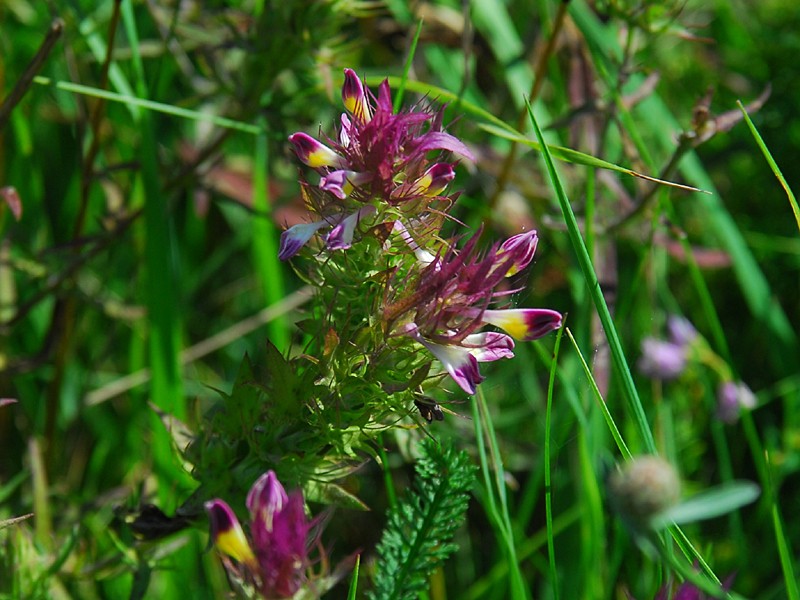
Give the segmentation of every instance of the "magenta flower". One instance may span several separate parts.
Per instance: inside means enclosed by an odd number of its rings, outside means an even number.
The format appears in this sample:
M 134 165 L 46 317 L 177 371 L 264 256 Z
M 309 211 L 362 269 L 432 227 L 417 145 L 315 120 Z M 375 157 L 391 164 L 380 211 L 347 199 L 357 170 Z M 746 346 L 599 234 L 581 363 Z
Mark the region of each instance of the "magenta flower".
M 209 516 L 212 541 L 222 554 L 225 566 L 231 575 L 251 585 L 266 599 L 293 597 L 306 581 L 309 564 L 308 549 L 317 540 L 309 535 L 316 523 L 306 518 L 302 493 L 298 490 L 288 495 L 273 471 L 268 471 L 255 482 L 248 493 L 246 504 L 250 514 L 250 536 L 249 540 L 230 507 L 223 500 L 215 499 L 204 504 Z
M 452 250 L 419 261 L 419 273 L 410 286 L 404 281 L 384 305 L 384 318 L 390 324 L 400 322 L 399 332 L 410 337 L 422 345 L 441 362 L 446 371 L 464 391 L 472 395 L 483 378 L 478 369 L 478 363 L 513 357 L 514 339 L 526 341 L 537 339 L 560 327 L 562 322 L 561 313 L 548 309 L 488 309 L 492 303 L 515 290 L 496 290 L 513 269 L 525 268 L 532 259 L 531 247 L 535 247 L 535 233 L 513 238 L 482 253 L 477 248 L 479 231 L 464 244 L 460 251 Z M 419 246 L 401 223 L 394 227 L 419 258 Z M 507 333 L 477 331 L 486 325 L 493 325 L 502 329 Z
M 430 153 L 450 152 L 473 161 L 473 156 L 465 145 L 455 137 L 442 131 L 442 110 L 435 112 L 428 106 L 419 106 L 407 112 L 394 114 L 388 80 L 380 84 L 377 98 L 371 95 L 353 70 L 345 68 L 345 79 L 342 91 L 342 99 L 347 112 L 342 114 L 338 140 L 326 139 L 324 143 L 300 131 L 288 137 L 300 161 L 317 171 L 320 176 L 319 189 L 329 196 L 315 208 L 325 222 L 336 227 L 367 204 L 399 206 L 414 201 L 422 201 L 424 206 L 442 196 L 455 174 L 453 163 L 431 162 Z M 297 235 L 291 234 L 281 246 L 279 255 L 282 261 L 293 256 L 317 232 L 305 229 Z M 331 246 L 330 241 L 338 242 L 338 235 L 328 235 L 328 250 L 348 247 L 349 243 Z

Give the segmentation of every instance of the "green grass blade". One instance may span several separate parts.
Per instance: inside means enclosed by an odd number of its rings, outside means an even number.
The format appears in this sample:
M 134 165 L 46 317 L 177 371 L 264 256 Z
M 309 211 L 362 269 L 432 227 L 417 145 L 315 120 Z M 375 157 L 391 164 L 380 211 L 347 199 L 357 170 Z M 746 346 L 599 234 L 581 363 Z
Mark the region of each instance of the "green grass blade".
M 560 345 L 565 328 L 563 325 L 559 330 L 556 340 L 551 365 L 547 394 L 545 421 L 544 462 L 545 500 L 546 524 L 551 584 L 555 600 L 559 599 L 558 571 L 555 556 L 552 505 L 551 470 L 551 433 L 553 397 Z
M 141 108 L 148 110 L 199 122 L 209 123 L 219 127 L 237 130 L 253 135 L 257 135 L 262 131 L 258 126 L 233 120 L 228 118 L 174 106 L 131 95 L 119 93 L 65 81 L 55 81 L 45 76 L 35 76 L 34 82 L 40 85 L 53 87 L 60 90 L 119 103 L 132 107 Z
M 570 330 L 567 327 L 567 334 L 571 341 L 591 386 L 596 399 L 598 407 L 603 415 L 609 430 L 620 452 L 625 459 L 630 459 L 632 455 L 625 442 L 605 402 L 588 365 L 583 356 L 577 343 Z
M 140 153 L 141 168 L 139 180 L 143 196 L 144 210 L 146 282 L 145 286 L 146 304 L 148 309 L 150 362 L 152 371 L 151 387 L 152 403 L 179 418 L 184 418 L 182 384 L 179 360 L 181 319 L 176 306 L 175 255 L 173 235 L 170 229 L 170 217 L 167 198 L 162 193 L 157 162 L 158 150 L 152 122 L 149 112 L 142 112 L 138 117 L 140 134 Z M 136 92 L 141 97 L 147 96 L 147 85 L 138 45 L 138 35 L 130 2 L 123 2 L 122 7 L 123 20 L 132 50 Z
M 402 77 L 398 86 L 395 92 L 395 97 L 393 105 L 394 113 L 398 113 L 402 105 L 402 102 L 406 87 L 409 72 L 415 55 L 423 24 L 423 20 L 420 19 L 405 62 Z
M 694 192 L 703 191 L 694 187 L 667 181 L 643 174 L 633 170 L 575 150 L 565 147 L 551 144 L 547 144 L 547 148 L 552 156 L 565 162 L 614 171 L 655 183 L 688 191 Z M 535 151 L 542 152 L 541 142 L 531 140 L 521 135 L 517 132 L 513 133 L 505 128 L 499 128 L 493 125 L 481 125 L 481 128 L 494 135 L 527 146 Z
M 486 493 L 486 503 L 488 515 L 501 539 L 510 577 L 510 597 L 514 600 L 527 600 L 530 596 L 518 561 L 505 490 L 505 479 L 504 470 L 494 429 L 482 389 L 478 387 L 477 393 L 473 396 L 472 407 L 474 427 L 482 475 Z M 489 452 L 491 456 L 491 466 L 486 450 L 484 435 L 489 442 Z M 495 479 L 493 483 L 491 473 L 494 468 Z
M 263 129 L 255 138 L 253 169 L 253 205 L 256 215 L 252 220 L 253 234 L 252 240 L 254 256 L 263 295 L 267 305 L 279 303 L 286 295 L 283 268 L 278 257 L 278 237 L 275 224 L 269 216 L 271 212 L 269 197 L 269 187 L 267 178 L 269 159 L 266 123 L 262 121 Z M 268 324 L 268 335 L 273 344 L 281 351 L 288 349 L 290 337 L 288 324 L 284 316 L 272 321 Z
M 348 600 L 355 600 L 358 586 L 358 579 L 360 567 L 360 554 L 356 556 L 355 564 L 351 578 L 350 582 L 350 586 L 348 592 Z
M 793 566 L 793 557 L 787 540 L 785 536 L 781 517 L 777 504 L 773 504 L 771 513 L 781 565 L 786 585 L 787 597 L 791 600 L 800 600 L 800 594 Z
M 528 113 L 537 138 L 542 148 L 542 154 L 567 227 L 569 236 L 607 338 L 615 369 L 621 380 L 623 392 L 638 429 L 641 438 L 647 452 L 656 453 L 655 442 L 651 431 L 618 335 L 607 305 L 603 296 L 596 273 L 570 204 L 555 168 L 549 149 L 544 142 L 542 133 L 533 113 L 532 107 L 528 104 Z
M 800 229 L 800 207 L 794 194 L 785 179 L 780 169 L 771 154 L 757 129 L 750 118 L 744 106 L 741 101 L 737 101 L 737 105 L 743 114 L 745 121 L 762 153 L 786 194 L 793 212 L 799 231 Z

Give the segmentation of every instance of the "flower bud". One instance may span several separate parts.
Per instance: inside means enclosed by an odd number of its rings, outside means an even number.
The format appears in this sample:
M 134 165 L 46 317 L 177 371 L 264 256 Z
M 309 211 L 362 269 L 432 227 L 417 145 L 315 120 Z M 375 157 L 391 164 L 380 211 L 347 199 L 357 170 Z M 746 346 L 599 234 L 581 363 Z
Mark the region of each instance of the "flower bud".
M 305 133 L 299 132 L 289 136 L 289 140 L 293 145 L 298 158 L 307 165 L 313 168 L 329 167 L 343 169 L 347 167 L 347 161 L 333 150 Z
M 497 254 L 498 257 L 504 257 L 511 255 L 513 262 L 506 274 L 506 278 L 512 276 L 524 269 L 531 261 L 535 253 L 538 241 L 537 230 L 531 230 L 508 238 L 500 247 Z
M 371 112 L 364 87 L 362 82 L 354 71 L 348 68 L 344 70 L 345 78 L 342 90 L 342 99 L 346 109 L 354 116 L 361 121 L 367 124 L 371 119 Z

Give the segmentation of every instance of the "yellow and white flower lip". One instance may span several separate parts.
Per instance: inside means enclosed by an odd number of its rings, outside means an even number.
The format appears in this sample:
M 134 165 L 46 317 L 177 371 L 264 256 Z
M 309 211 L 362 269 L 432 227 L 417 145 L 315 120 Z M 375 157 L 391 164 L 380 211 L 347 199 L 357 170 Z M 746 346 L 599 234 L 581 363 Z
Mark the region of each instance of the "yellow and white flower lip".
M 212 540 L 215 546 L 223 553 L 241 563 L 252 567 L 256 566 L 256 559 L 242 528 L 238 520 L 229 505 L 221 500 L 215 499 L 205 503 L 205 508 L 209 516 Z
M 371 109 L 366 94 L 365 88 L 362 81 L 352 69 L 348 68 L 344 70 L 345 79 L 342 89 L 342 98 L 345 108 L 349 112 L 356 118 L 365 123 L 369 122 L 372 117 Z
M 332 149 L 317 140 L 304 132 L 299 132 L 290 135 L 288 139 L 293 145 L 298 158 L 305 164 L 313 168 L 320 168 L 327 167 L 339 169 L 345 169 L 348 165 L 347 160 Z
M 531 341 L 542 337 L 552 331 L 559 329 L 562 323 L 562 315 L 558 312 L 550 309 L 525 308 L 521 309 L 484 310 L 481 316 L 482 322 L 501 328 L 514 338 L 521 341 Z

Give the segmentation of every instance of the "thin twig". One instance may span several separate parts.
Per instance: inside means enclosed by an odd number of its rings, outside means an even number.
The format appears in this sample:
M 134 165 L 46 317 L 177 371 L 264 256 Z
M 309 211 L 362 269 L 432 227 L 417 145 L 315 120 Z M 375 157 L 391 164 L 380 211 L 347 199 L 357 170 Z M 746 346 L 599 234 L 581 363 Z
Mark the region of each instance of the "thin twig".
M 310 299 L 312 295 L 312 286 L 305 286 L 285 298 L 281 302 L 274 304 L 218 333 L 180 352 L 179 361 L 181 366 L 185 366 L 226 346 L 234 341 L 292 310 L 296 309 Z M 106 385 L 88 394 L 85 399 L 85 406 L 93 406 L 107 401 L 149 381 L 151 376 L 150 369 L 142 369 L 113 381 Z
M 57 18 L 52 21 L 49 29 L 39 49 L 16 84 L 14 88 L 4 101 L 0 108 L 0 131 L 4 127 L 9 118 L 11 113 L 27 92 L 31 85 L 36 74 L 40 71 L 53 48 L 63 32 L 64 28 L 64 20 Z
M 550 57 L 555 49 L 555 45 L 564 22 L 567 11 L 569 0 L 565 0 L 560 3 L 554 23 L 553 30 L 545 48 L 539 57 L 534 70 L 534 78 L 531 90 L 528 97 L 531 104 L 536 101 L 544 81 L 545 70 Z M 520 145 L 513 142 L 502 166 L 494 192 L 489 202 L 490 208 L 494 208 L 500 196 L 505 189 L 511 172 L 515 164 Z M 517 131 L 523 131 L 527 121 L 527 111 L 523 108 L 519 114 L 516 127 Z

